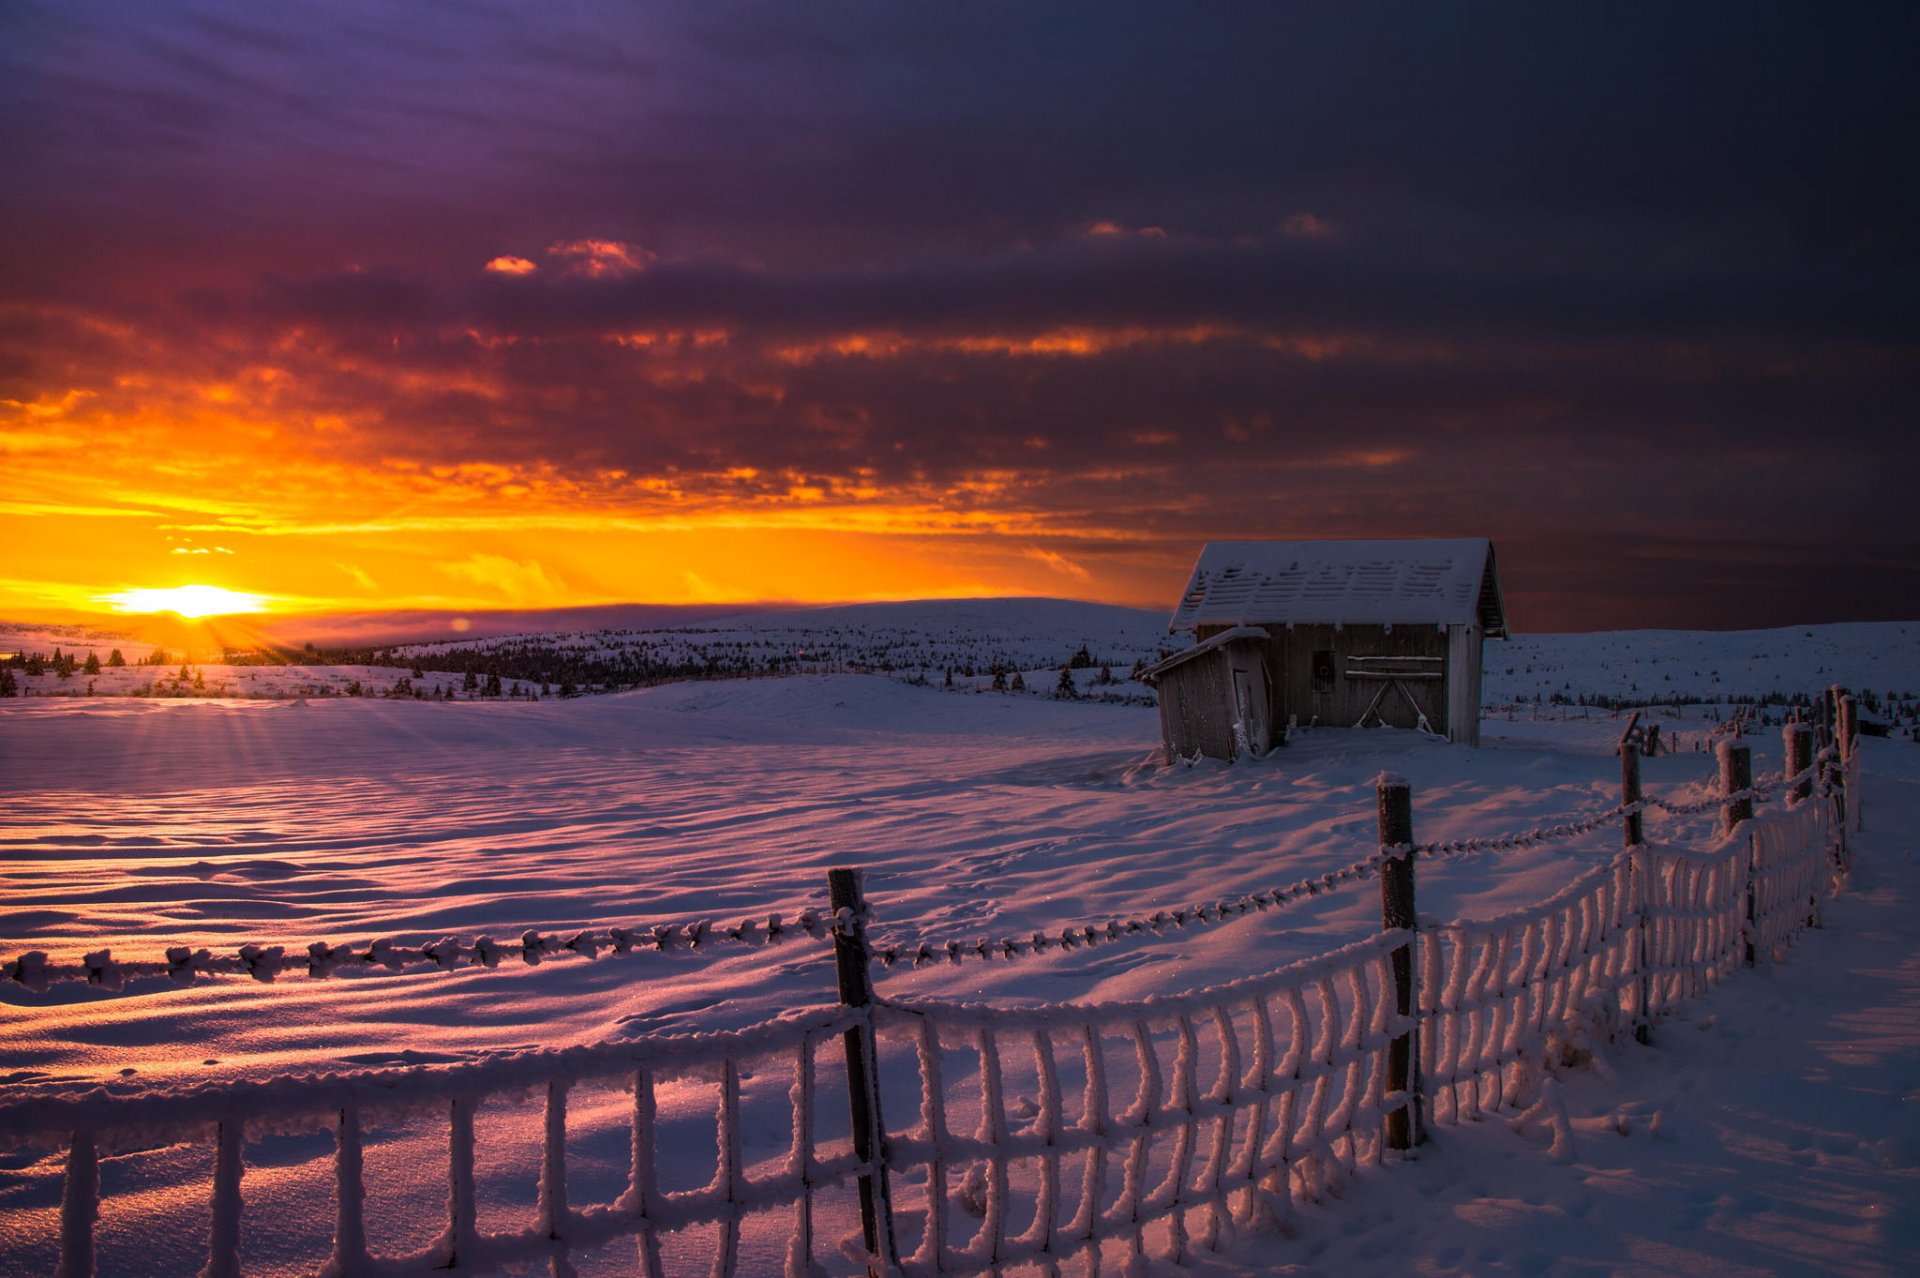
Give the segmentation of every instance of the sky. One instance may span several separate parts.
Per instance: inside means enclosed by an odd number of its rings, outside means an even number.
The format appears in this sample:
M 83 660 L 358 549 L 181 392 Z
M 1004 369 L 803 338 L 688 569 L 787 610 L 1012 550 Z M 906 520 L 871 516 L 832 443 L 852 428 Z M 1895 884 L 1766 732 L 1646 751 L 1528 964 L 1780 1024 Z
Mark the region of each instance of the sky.
M 123 592 L 203 584 L 256 595 L 277 613 L 377 613 L 1035 594 L 1171 608 L 1202 543 L 1219 538 L 1491 536 L 1516 628 L 1734 627 L 1915 616 L 1920 593 L 1916 129 L 1916 10 L 1900 5 L 843 4 L 429 3 L 230 4 L 9 0 L 0 31 L 0 618 L 58 620 L 111 610 Z

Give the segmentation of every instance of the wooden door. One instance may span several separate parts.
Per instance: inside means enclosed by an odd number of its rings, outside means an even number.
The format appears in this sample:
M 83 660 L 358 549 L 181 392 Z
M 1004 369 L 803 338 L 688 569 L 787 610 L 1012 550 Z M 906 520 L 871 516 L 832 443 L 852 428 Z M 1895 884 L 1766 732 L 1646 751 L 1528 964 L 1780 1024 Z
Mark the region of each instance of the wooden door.
M 1345 677 L 1365 699 L 1365 708 L 1355 726 L 1385 725 L 1445 734 L 1448 719 L 1445 698 L 1445 658 L 1421 656 L 1357 654 L 1347 657 Z
M 1257 757 L 1266 754 L 1271 747 L 1270 701 L 1264 669 L 1256 653 L 1246 658 L 1236 659 L 1229 665 L 1236 719 L 1244 728 L 1250 753 Z

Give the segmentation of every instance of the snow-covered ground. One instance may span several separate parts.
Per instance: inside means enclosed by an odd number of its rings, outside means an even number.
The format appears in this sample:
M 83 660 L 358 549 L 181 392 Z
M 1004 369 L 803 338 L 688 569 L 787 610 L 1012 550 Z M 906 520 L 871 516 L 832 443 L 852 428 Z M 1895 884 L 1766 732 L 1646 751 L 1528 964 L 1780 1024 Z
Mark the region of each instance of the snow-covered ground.
M 1920 689 L 1920 625 L 1820 627 L 1728 636 L 1645 634 L 1529 637 L 1488 651 L 1489 723 L 1486 750 L 1460 750 L 1407 733 L 1313 731 L 1259 762 L 1162 767 L 1151 708 L 1092 703 L 909 684 L 898 676 L 1000 654 L 1054 669 L 1083 641 L 1124 658 L 1151 635 L 1100 636 L 1098 616 L 1057 618 L 1017 643 L 995 621 L 922 606 L 907 628 L 923 637 L 891 678 L 848 674 L 678 684 L 595 698 L 530 701 L 0 699 L 0 960 L 34 947 L 68 960 L 109 943 L 121 958 L 156 958 L 166 946 L 518 935 L 611 923 L 740 918 L 822 904 L 828 866 L 863 866 L 883 943 L 1017 935 L 1277 887 L 1366 857 L 1375 842 L 1373 778 L 1386 769 L 1411 779 L 1419 839 L 1499 834 L 1603 810 L 1618 800 L 1615 716 L 1560 698 L 1812 691 L 1833 681 L 1892 695 Z M 1868 817 L 1857 881 L 1784 968 L 1737 978 L 1643 1047 L 1616 1048 L 1611 1079 L 1582 1075 L 1569 1088 L 1587 1122 L 1571 1164 L 1495 1123 L 1446 1129 L 1415 1166 L 1363 1177 L 1344 1199 L 1307 1210 L 1293 1239 L 1256 1241 L 1224 1264 L 1318 1272 L 1900 1271 L 1920 1241 L 1920 946 L 1914 927 L 1920 745 L 1866 741 Z M 814 944 L 325 981 L 144 983 L 120 998 L 77 987 L 1 994 L 0 1081 L 17 1090 L 99 1081 L 126 1088 L 745 1025 L 833 998 L 831 966 Z M 1193 988 L 1318 952 L 1378 928 L 1378 894 L 1368 884 L 1263 914 L 1132 943 L 1006 963 L 891 969 L 880 980 L 893 993 L 1006 1002 L 1128 997 Z M 103 1273 L 192 1273 L 205 1235 L 204 1187 L 171 1191 L 165 1171 L 194 1157 L 161 1152 L 113 1161 L 102 1228 Z M 1422 869 L 1423 918 L 1484 917 L 1540 899 L 1618 846 L 1617 829 L 1448 861 Z M 332 1227 L 325 1204 L 302 1204 L 301 1177 L 324 1148 L 254 1151 L 275 1167 L 247 1180 L 282 1246 L 255 1253 L 262 1272 L 299 1272 Z M 48 1271 L 59 1163 L 8 1154 L 0 1164 L 0 1276 Z M 1685 705 L 1670 711 L 1684 750 L 1646 762 L 1649 790 L 1682 801 L 1709 794 L 1712 755 L 1691 750 L 1725 707 Z M 1706 840 L 1712 817 L 1648 817 L 1655 838 Z M 430 1177 L 391 1209 L 433 1215 L 445 1183 Z M 1760 770 L 1780 767 L 1778 732 L 1751 737 Z M 400 1161 L 427 1133 L 396 1133 L 380 1157 Z M 526 1165 L 508 1160 L 494 1187 L 525 1186 Z

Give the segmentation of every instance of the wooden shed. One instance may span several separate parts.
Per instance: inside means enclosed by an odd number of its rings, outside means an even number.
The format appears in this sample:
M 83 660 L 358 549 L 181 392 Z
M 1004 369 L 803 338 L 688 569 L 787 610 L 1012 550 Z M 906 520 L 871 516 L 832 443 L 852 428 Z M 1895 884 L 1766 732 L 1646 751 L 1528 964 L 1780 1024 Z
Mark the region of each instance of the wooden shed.
M 1263 541 L 1214 542 L 1204 547 L 1169 629 L 1192 636 L 1194 643 L 1142 672 L 1159 697 L 1163 740 L 1169 756 L 1261 754 L 1284 737 L 1284 725 L 1357 727 L 1381 724 L 1423 730 L 1461 744 L 1478 746 L 1483 642 L 1507 633 L 1492 544 L 1485 538 L 1445 540 Z

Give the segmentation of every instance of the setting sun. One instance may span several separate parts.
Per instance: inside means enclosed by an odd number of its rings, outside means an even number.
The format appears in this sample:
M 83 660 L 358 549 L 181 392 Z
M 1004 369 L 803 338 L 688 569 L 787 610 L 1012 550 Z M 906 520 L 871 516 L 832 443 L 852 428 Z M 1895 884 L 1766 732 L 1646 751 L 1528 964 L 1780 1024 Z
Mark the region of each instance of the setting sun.
M 101 597 L 102 601 L 111 604 L 116 611 L 131 613 L 158 613 L 169 612 L 190 619 L 265 611 L 269 597 L 252 593 L 233 591 L 214 586 L 196 584 L 169 588 L 130 589 Z

